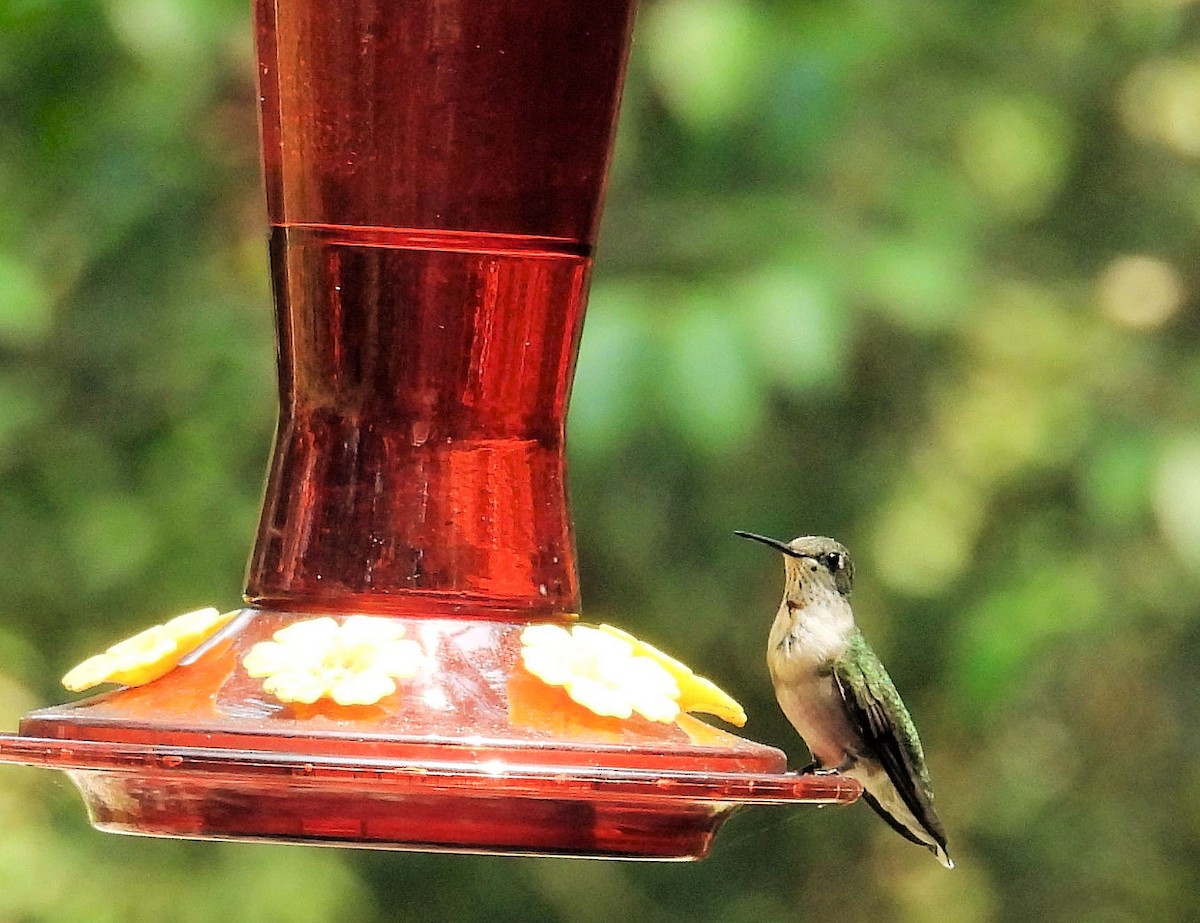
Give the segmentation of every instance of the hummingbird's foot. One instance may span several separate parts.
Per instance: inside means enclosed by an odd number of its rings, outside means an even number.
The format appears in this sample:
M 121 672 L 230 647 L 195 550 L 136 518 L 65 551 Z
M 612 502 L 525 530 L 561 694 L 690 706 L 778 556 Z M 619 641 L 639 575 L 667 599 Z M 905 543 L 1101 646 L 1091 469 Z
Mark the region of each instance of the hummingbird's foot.
M 848 754 L 841 764 L 835 767 L 824 767 L 815 760 L 798 770 L 799 774 L 804 775 L 809 774 L 817 776 L 829 776 L 843 773 L 852 768 L 857 762 L 857 757 Z

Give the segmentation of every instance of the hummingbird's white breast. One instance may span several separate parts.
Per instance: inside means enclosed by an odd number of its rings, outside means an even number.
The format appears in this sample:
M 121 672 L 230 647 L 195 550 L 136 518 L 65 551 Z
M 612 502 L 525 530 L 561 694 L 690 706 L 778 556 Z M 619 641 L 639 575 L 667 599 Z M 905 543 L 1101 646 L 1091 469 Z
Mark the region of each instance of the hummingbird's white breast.
M 816 581 L 804 579 L 804 561 L 789 567 L 786 592 L 770 632 L 767 663 L 780 707 L 806 743 L 814 758 L 821 766 L 832 768 L 842 765 L 858 748 L 859 738 L 847 715 L 832 676 L 832 664 L 846 652 L 855 627 L 852 611 L 844 596 Z
M 785 592 L 770 635 L 770 651 L 780 650 L 798 669 L 809 664 L 818 668 L 827 668 L 844 653 L 856 628 L 852 610 L 847 598 L 836 590 L 827 576 L 814 561 L 788 559 Z

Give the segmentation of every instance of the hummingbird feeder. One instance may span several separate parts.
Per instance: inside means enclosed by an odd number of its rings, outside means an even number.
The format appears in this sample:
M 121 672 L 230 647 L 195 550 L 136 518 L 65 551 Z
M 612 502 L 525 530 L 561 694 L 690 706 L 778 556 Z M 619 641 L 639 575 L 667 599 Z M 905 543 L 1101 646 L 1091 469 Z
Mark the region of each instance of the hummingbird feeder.
M 182 653 L 145 661 L 150 674 L 108 673 L 117 690 L 28 714 L 16 735 L 0 735 L 0 760 L 63 769 L 77 786 L 98 829 L 151 835 L 331 843 L 384 848 L 667 859 L 703 857 L 722 821 L 740 804 L 849 802 L 861 792 L 852 780 L 788 773 L 783 752 L 733 735 L 688 716 L 683 688 L 706 689 L 686 668 L 620 631 L 575 626 L 579 594 L 564 480 L 564 426 L 633 15 L 635 0 L 256 0 L 261 132 L 277 325 L 280 416 L 244 608 L 219 618 L 197 613 L 144 633 L 125 646 Z M 576 689 L 546 650 L 571 658 L 576 641 L 618 655 L 676 697 L 622 704 L 583 678 Z M 120 660 L 119 645 L 98 659 Z

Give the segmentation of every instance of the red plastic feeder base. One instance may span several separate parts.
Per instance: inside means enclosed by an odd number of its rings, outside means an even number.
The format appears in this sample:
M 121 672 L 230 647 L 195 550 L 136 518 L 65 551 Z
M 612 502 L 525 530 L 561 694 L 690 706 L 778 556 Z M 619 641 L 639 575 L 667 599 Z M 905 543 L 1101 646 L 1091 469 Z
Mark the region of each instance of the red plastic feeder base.
M 787 774 L 783 752 L 737 737 L 687 716 L 672 724 L 598 717 L 525 671 L 519 658 L 521 622 L 400 617 L 410 638 L 418 640 L 436 663 L 375 706 L 291 706 L 273 701 L 240 665 L 250 646 L 303 615 L 248 609 L 174 671 L 154 683 L 28 714 L 21 724 L 22 736 L 0 736 L 0 760 L 64 769 L 80 790 L 98 829 L 147 835 L 331 843 L 379 848 L 654 859 L 703 858 L 719 825 L 740 805 L 759 803 L 846 803 L 859 797 L 860 787 L 850 779 Z

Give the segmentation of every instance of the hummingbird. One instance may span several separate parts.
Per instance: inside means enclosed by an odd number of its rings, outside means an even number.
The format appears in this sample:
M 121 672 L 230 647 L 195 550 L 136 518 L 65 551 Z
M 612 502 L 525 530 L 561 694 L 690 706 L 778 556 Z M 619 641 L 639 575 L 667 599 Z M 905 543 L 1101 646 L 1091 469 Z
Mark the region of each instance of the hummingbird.
M 916 728 L 888 673 L 856 625 L 849 600 L 854 574 L 853 562 L 845 546 L 828 537 L 802 536 L 787 542 L 739 530 L 735 535 L 763 543 L 785 555 L 785 593 L 769 634 L 767 663 L 779 705 L 811 752 L 812 762 L 800 771 L 820 774 L 841 773 L 862 783 L 865 801 L 895 830 L 908 839 L 931 850 L 945 868 L 954 868 L 946 849 L 946 832 L 934 809 L 930 780 Z

